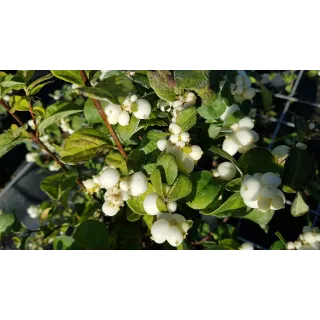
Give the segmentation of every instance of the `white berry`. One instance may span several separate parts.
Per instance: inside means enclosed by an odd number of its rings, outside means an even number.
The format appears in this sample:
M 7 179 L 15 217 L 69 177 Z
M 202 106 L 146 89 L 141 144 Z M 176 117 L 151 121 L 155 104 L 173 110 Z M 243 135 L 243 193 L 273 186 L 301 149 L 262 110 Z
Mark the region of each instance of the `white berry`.
M 129 191 L 132 196 L 139 196 L 143 194 L 148 188 L 148 181 L 145 175 L 141 172 L 136 172 L 130 177 L 129 182 Z
M 169 131 L 172 132 L 172 133 L 177 135 L 180 134 L 181 130 L 181 129 L 180 125 L 179 125 L 175 123 L 171 123 L 169 126 Z
M 151 234 L 154 241 L 159 244 L 164 243 L 167 239 L 167 233 L 170 225 L 168 221 L 164 219 L 160 219 L 153 224 L 151 228 Z
M 193 160 L 197 161 L 202 157 L 203 153 L 202 149 L 197 145 L 192 145 L 191 148 L 191 153 L 190 151 L 189 155 Z
M 119 116 L 118 121 L 118 123 L 122 126 L 127 126 L 129 124 L 130 120 L 130 116 L 128 112 L 126 111 L 122 111 Z
M 151 106 L 148 100 L 144 99 L 139 99 L 135 101 L 137 105 L 137 111 L 132 113 L 134 114 L 134 116 L 138 119 L 144 119 L 148 118 L 151 112 Z
M 120 178 L 120 174 L 116 169 L 112 168 L 105 168 L 101 173 L 99 177 L 99 182 L 101 187 L 104 188 L 109 189 L 107 188 L 112 188 L 119 182 Z
M 160 151 L 162 151 L 166 149 L 169 145 L 169 143 L 167 139 L 161 139 L 157 141 L 157 146 Z
M 221 179 L 227 181 L 229 181 L 233 179 L 236 175 L 236 167 L 230 162 L 224 162 L 220 164 L 219 165 L 217 169 L 217 170 Z
M 145 198 L 143 204 L 144 209 L 148 214 L 152 215 L 156 215 L 160 213 L 160 212 L 157 206 L 157 200 L 159 196 L 157 193 L 149 193 Z

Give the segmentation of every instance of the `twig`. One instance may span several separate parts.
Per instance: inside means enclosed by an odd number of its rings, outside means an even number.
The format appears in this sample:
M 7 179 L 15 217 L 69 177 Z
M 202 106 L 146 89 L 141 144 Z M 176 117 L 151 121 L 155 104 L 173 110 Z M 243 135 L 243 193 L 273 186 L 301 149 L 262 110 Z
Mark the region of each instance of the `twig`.
M 112 126 L 111 126 L 103 109 L 99 101 L 93 98 L 91 98 L 97 110 L 105 125 L 108 129 L 112 136 L 117 146 L 119 151 L 123 157 L 127 160 L 128 159 L 126 154 L 120 141 Z M 84 83 L 86 87 L 92 87 L 86 74 L 84 70 L 79 70 L 81 76 Z
M 204 237 L 204 238 L 199 241 L 195 242 L 191 242 L 192 245 L 201 245 L 202 244 L 208 240 L 209 240 L 211 235 L 210 234 Z
M 32 132 L 28 132 L 32 140 L 41 148 L 46 151 L 51 158 L 65 171 L 68 171 L 67 167 L 60 161 L 36 135 Z M 20 118 L 14 113 L 12 113 L 11 114 L 10 109 L 6 103 L 1 99 L 0 98 L 0 103 L 7 111 L 18 123 L 21 127 L 22 126 L 24 125 Z M 76 180 L 77 184 L 85 191 L 87 190 L 79 179 Z

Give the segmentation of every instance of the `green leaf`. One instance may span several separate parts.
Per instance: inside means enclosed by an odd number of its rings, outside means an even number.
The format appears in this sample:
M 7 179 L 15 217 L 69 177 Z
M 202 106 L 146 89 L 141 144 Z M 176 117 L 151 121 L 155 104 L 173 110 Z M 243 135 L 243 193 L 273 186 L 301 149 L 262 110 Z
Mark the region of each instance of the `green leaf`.
M 141 215 L 137 214 L 130 209 L 131 208 L 126 207 L 126 213 L 127 219 L 128 221 L 133 222 L 138 221 L 141 217 Z
M 98 123 L 103 123 L 103 121 L 92 100 L 90 98 L 86 100 L 84 108 L 84 113 L 85 117 L 88 122 L 93 124 Z M 106 106 L 107 102 L 102 101 L 101 104 L 103 108 Z
M 16 146 L 20 144 L 29 140 L 29 136 L 26 131 L 27 127 L 27 123 L 25 125 L 15 130 L 10 129 L 6 132 L 2 134 L 0 134 L 0 158 Z
M 169 133 L 168 132 L 164 132 L 160 130 L 150 130 L 145 137 L 144 137 L 140 146 L 142 151 L 146 154 L 148 154 L 158 149 L 157 145 L 157 141 L 164 138 L 168 137 Z
M 55 250 L 65 250 L 69 248 L 74 242 L 74 239 L 72 237 L 61 235 L 63 236 L 58 236 L 54 239 L 53 244 L 54 251 Z
M 213 178 L 212 173 L 208 171 L 200 171 L 191 173 L 190 178 L 192 185 L 192 191 L 188 198 L 189 202 L 186 202 L 188 206 L 196 210 L 204 209 L 219 196 L 223 188 L 224 183 L 220 180 Z
M 151 174 L 155 169 L 156 171 L 157 164 L 155 163 L 150 163 L 145 165 L 144 164 L 143 169 L 149 174 Z
M 129 172 L 128 171 L 127 165 L 125 160 L 120 153 L 116 152 L 111 152 L 105 157 L 106 162 L 108 165 L 119 169 L 123 175 L 128 175 Z
M 202 84 L 207 82 L 208 76 L 208 71 L 204 70 L 178 70 L 174 71 L 174 76 L 178 87 L 182 88 L 183 89 L 192 89 L 196 87 L 198 87 Z
M 35 115 L 40 117 L 43 118 L 45 117 L 46 113 L 45 109 L 43 107 L 37 106 L 39 107 L 33 107 L 33 112 Z
M 37 94 L 43 87 L 49 84 L 54 82 L 54 80 L 50 81 L 49 81 L 41 83 L 36 86 L 31 90 L 30 89 L 29 94 L 30 96 L 33 95 Z
M 156 201 L 156 204 L 159 211 L 164 212 L 168 212 L 167 206 L 165 201 L 160 197 L 158 197 Z
M 287 186 L 295 190 L 300 190 L 311 181 L 314 174 L 314 159 L 313 155 L 308 152 L 308 150 L 303 150 L 299 148 L 293 147 L 290 152 L 289 156 L 286 160 L 282 177 L 282 183 Z
M 79 71 L 77 70 L 50 70 L 52 74 L 56 77 L 65 81 L 68 82 L 79 85 L 84 85 L 84 84 Z
M 28 98 L 29 97 L 25 97 L 14 95 L 10 97 L 9 104 L 11 107 L 10 113 L 14 113 L 16 111 L 29 111 L 29 107 L 30 101 Z
M 180 124 L 181 130 L 182 132 L 187 131 L 188 131 L 196 124 L 197 120 L 197 112 L 195 107 L 192 107 L 184 109 L 178 114 L 176 122 L 179 126 Z
M 28 89 L 29 91 L 33 90 L 40 84 L 49 80 L 53 78 L 53 75 L 50 73 L 48 73 L 48 74 L 44 76 L 39 78 L 31 83 L 31 84 L 28 85 Z
M 126 126 L 120 126 L 118 123 L 117 128 L 117 132 L 120 139 L 125 142 L 126 141 L 130 140 L 131 136 L 136 132 L 139 125 L 140 120 L 138 119 L 133 115 L 131 115 L 131 118 L 129 124 Z
M 220 218 L 229 217 L 242 217 L 246 214 L 247 208 L 247 207 L 243 201 L 242 197 L 241 197 L 240 193 L 235 193 L 229 197 L 221 206 L 212 212 L 210 213 L 205 213 L 208 215 L 212 215 Z
M 42 134 L 45 129 L 51 125 L 70 115 L 81 112 L 83 111 L 83 107 L 73 103 L 65 103 L 65 105 L 57 110 L 57 111 L 50 116 L 43 120 L 38 127 L 39 133 Z
M 174 101 L 176 96 L 175 89 L 174 91 L 175 83 L 174 79 L 169 71 L 161 70 L 157 71 L 148 71 L 147 73 L 150 85 L 158 96 L 162 99 L 166 101 Z
M 250 220 L 260 225 L 264 225 L 268 224 L 271 220 L 274 214 L 274 212 L 273 210 L 269 210 L 266 212 L 259 211 L 258 209 L 253 209 L 246 215 L 242 217 L 249 220 Z
M 176 201 L 183 198 L 187 196 L 191 193 L 192 189 L 192 184 L 188 177 L 186 175 L 182 174 L 180 174 L 173 185 L 169 192 L 168 197 L 169 201 Z
M 109 248 L 109 234 L 108 230 L 105 225 L 101 222 L 93 220 L 87 220 L 80 225 L 77 229 L 74 235 L 74 240 L 78 243 L 84 248 L 88 250 L 105 250 Z
M 157 166 L 164 175 L 166 181 L 168 185 L 172 185 L 176 179 L 178 175 L 178 166 L 174 156 L 170 154 L 164 154 L 159 157 L 157 162 Z
M 85 128 L 75 132 L 66 139 L 64 143 L 60 152 L 61 158 L 63 162 L 75 164 L 81 162 L 87 161 L 99 155 L 106 153 L 109 149 L 113 148 L 111 140 L 103 133 L 97 130 L 89 128 Z
M 270 109 L 273 101 L 273 98 L 271 93 L 260 81 L 260 87 L 261 91 L 262 101 L 264 108 L 269 109 Z
M 4 214 L 0 215 L 0 239 L 2 235 L 9 227 L 10 227 L 14 224 L 15 220 L 15 216 L 12 214 Z
M 214 124 L 210 124 L 208 131 L 208 134 L 211 139 L 215 139 L 219 136 L 221 129 L 222 128 Z
M 228 160 L 235 165 L 235 166 L 241 175 L 243 174 L 240 168 L 240 164 L 239 166 L 237 162 L 232 156 L 231 157 L 228 153 L 221 149 L 213 146 L 214 147 L 209 148 L 209 152 L 210 151 L 219 155 Z
M 33 70 L 18 70 L 16 74 L 17 77 L 23 78 L 25 83 L 26 83 L 32 78 L 35 73 L 35 71 Z
M 149 194 L 155 191 L 151 183 L 148 183 L 148 187 L 147 191 L 143 194 L 137 197 L 131 196 L 127 202 L 128 205 L 131 210 L 136 213 L 140 215 L 145 215 L 147 214 L 144 209 L 143 204 L 145 197 Z
M 239 158 L 238 163 L 239 167 L 243 170 L 244 174 L 248 174 L 252 175 L 256 173 L 265 173 L 269 172 L 280 173 L 283 168 L 278 164 L 276 162 L 270 151 L 267 148 L 254 148 L 248 151 Z
M 75 91 L 84 96 L 89 98 L 94 99 L 110 102 L 115 102 L 110 92 L 104 89 L 102 89 L 95 87 L 79 87 L 81 88 L 76 88 Z
M 292 216 L 297 217 L 303 215 L 309 211 L 309 207 L 305 202 L 302 196 L 301 192 L 297 192 L 296 196 L 291 206 L 291 212 Z
M 220 95 L 212 104 L 204 105 L 203 105 L 197 109 L 197 111 L 200 115 L 202 117 L 207 120 L 213 120 L 217 119 L 225 112 L 227 104 L 226 103 L 225 99 L 223 99 Z
M 152 185 L 153 185 L 156 191 L 159 195 L 160 197 L 164 198 L 164 194 L 163 190 L 161 177 L 161 173 L 159 169 L 157 169 L 152 172 L 150 177 Z
M 309 129 L 308 124 L 305 118 L 304 117 L 295 115 L 293 121 L 295 125 L 295 129 L 296 129 L 298 135 L 299 141 L 303 142 L 307 138 L 312 134 L 312 131 Z
M 126 98 L 130 95 L 136 91 L 135 87 L 131 79 L 130 79 L 124 75 L 115 75 L 117 76 L 112 76 L 105 79 L 100 82 L 95 88 L 100 89 L 107 92 L 111 94 L 111 99 L 109 100 L 114 103 L 121 104 L 124 100 Z
M 1 78 L 0 86 L 2 94 L 3 95 L 12 90 L 20 90 L 25 88 L 25 84 L 22 79 L 23 78 L 10 75 L 7 76 L 5 76 L 2 80 Z
M 135 73 L 133 77 L 132 77 L 134 81 L 135 82 L 139 84 L 145 88 L 148 89 L 150 88 L 149 78 L 148 80 L 147 72 L 145 71 L 135 71 Z
M 280 232 L 277 231 L 275 234 L 284 245 L 286 247 L 287 246 L 287 242 L 286 241 Z
M 286 245 L 283 244 L 281 240 L 278 240 L 276 241 L 271 245 L 270 250 L 284 250 L 286 249 Z
M 227 190 L 233 192 L 239 192 L 241 187 L 242 180 L 241 178 L 237 178 L 235 179 L 234 179 L 228 182 L 225 187 L 226 189 Z
M 42 190 L 49 195 L 52 199 L 56 200 L 60 200 L 62 197 L 67 195 L 71 189 L 75 187 L 76 181 L 78 177 L 78 176 L 77 172 L 71 171 L 67 171 L 69 172 L 65 172 L 56 174 L 49 176 L 42 180 L 41 184 L 40 185 L 41 190 Z

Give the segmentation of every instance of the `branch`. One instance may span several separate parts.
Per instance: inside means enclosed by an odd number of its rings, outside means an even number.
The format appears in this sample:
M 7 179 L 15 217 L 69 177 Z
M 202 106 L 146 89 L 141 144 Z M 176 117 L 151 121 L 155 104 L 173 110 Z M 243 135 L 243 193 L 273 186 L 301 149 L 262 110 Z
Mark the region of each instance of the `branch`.
M 123 147 L 118 137 L 113 128 L 110 124 L 104 111 L 99 101 L 93 98 L 91 98 L 95 106 L 105 125 L 108 129 L 112 136 L 117 146 L 119 151 L 126 161 L 128 159 Z M 84 70 L 79 70 L 81 76 L 84 83 L 86 87 L 92 87 L 86 74 Z
M 57 158 L 33 132 L 28 132 L 31 138 L 41 149 L 45 150 L 48 154 L 57 164 L 61 166 L 61 167 L 64 171 L 68 171 L 67 167 Z M 6 103 L 1 99 L 0 98 L 0 103 L 7 111 L 18 123 L 21 127 L 22 126 L 24 125 L 20 118 L 14 113 L 12 113 L 11 114 L 10 109 Z M 77 179 L 77 183 L 82 189 L 86 191 L 86 189 L 82 183 L 79 179 Z

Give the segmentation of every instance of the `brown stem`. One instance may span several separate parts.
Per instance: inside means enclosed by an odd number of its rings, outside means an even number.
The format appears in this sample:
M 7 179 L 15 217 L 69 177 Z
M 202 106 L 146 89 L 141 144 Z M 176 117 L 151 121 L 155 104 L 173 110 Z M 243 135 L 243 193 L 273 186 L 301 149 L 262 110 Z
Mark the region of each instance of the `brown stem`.
M 210 234 L 204 237 L 204 238 L 199 241 L 193 242 L 190 243 L 193 245 L 200 245 L 209 240 L 210 238 Z
M 68 171 L 66 166 L 56 157 L 40 139 L 32 132 L 28 132 L 31 138 L 41 149 L 45 150 L 48 154 L 57 164 L 61 166 L 61 167 L 64 171 Z M 23 122 L 21 120 L 15 113 L 11 113 L 10 110 L 10 109 L 5 102 L 1 99 L 0 98 L 0 103 L 7 111 L 18 123 L 21 126 L 23 126 Z M 77 183 L 83 190 L 87 190 L 79 179 L 77 179 Z
M 32 105 L 30 101 L 29 102 L 29 111 L 31 115 L 35 128 L 36 136 L 37 137 L 39 136 L 38 129 L 35 116 L 34 115 Z
M 112 126 L 111 126 L 103 109 L 99 101 L 93 98 L 91 98 L 97 110 L 105 125 L 108 129 L 112 136 L 117 146 L 119 151 L 123 157 L 127 160 L 128 159 L 126 154 L 120 141 Z M 87 76 L 84 70 L 79 70 L 81 76 L 84 83 L 86 87 L 91 87 L 91 85 Z

